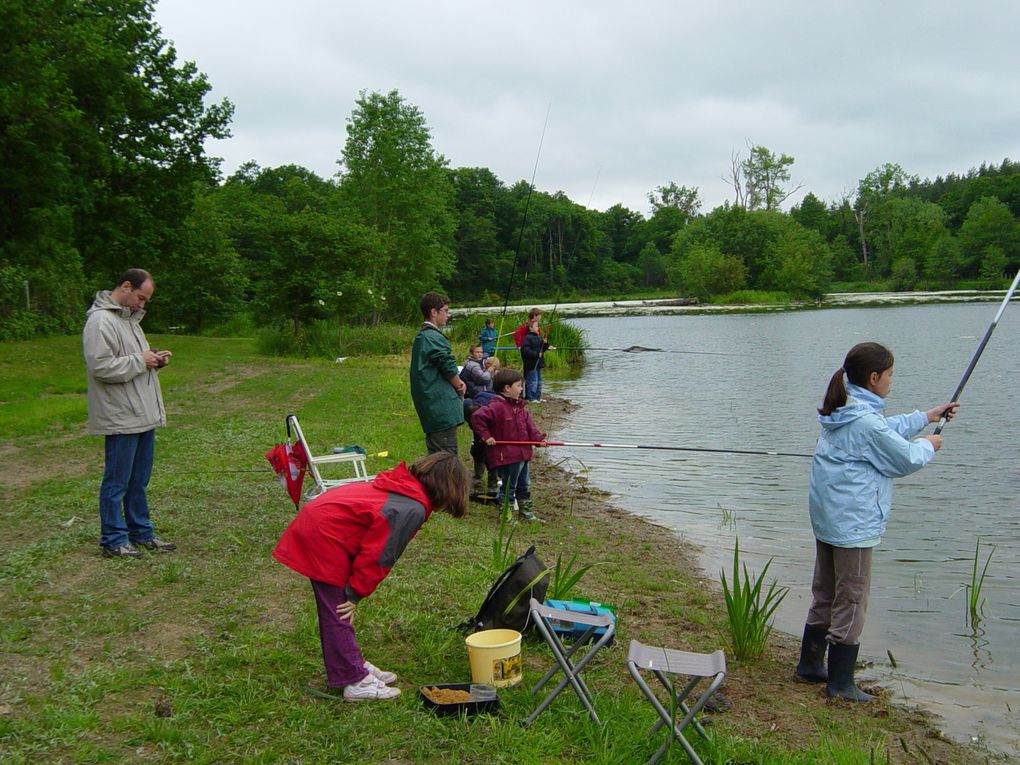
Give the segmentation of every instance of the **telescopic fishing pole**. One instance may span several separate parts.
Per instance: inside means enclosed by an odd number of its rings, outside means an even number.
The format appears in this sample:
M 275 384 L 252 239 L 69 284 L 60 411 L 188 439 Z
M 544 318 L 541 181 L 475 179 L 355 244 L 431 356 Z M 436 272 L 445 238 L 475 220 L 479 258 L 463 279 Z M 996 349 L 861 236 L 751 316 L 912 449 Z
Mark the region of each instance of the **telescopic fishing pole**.
M 593 351 L 635 353 L 651 352 L 702 355 L 735 356 L 740 354 L 731 353 L 665 349 L 635 345 L 626 348 L 591 347 L 581 346 L 556 346 L 549 348 L 547 352 L 559 350 L 566 351 Z M 516 347 L 503 346 L 499 346 L 494 350 L 516 350 Z
M 986 331 L 961 380 L 949 401 L 957 402 L 964 388 L 975 368 L 982 353 L 1020 282 L 1020 269 L 1016 275 L 996 314 Z M 948 420 L 944 413 L 933 432 L 936 435 L 940 434 Z
M 651 445 L 587 442 L 539 441 L 495 441 L 496 445 L 560 446 L 586 448 L 644 449 L 649 450 L 680 451 L 771 456 L 810 458 L 814 455 L 801 453 L 792 453 L 768 450 L 746 450 L 672 446 L 664 445 Z

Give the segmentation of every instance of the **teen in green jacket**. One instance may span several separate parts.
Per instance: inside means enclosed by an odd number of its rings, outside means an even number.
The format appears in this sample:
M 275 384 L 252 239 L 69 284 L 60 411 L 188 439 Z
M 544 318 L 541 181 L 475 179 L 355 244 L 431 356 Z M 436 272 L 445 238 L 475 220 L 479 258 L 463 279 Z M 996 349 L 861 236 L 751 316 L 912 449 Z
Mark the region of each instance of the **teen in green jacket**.
M 463 401 L 466 386 L 459 376 L 456 360 L 448 340 L 441 330 L 448 320 L 449 299 L 439 293 L 428 292 L 420 300 L 423 323 L 413 343 L 409 373 L 411 396 L 425 435 L 426 446 L 429 453 L 444 451 L 457 455 L 457 427 L 464 422 Z

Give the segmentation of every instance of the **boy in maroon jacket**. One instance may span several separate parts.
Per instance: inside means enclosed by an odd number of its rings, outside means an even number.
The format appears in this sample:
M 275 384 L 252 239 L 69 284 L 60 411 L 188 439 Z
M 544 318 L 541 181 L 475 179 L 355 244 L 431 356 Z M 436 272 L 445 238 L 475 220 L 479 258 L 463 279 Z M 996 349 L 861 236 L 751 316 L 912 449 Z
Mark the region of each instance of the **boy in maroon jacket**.
M 534 513 L 530 490 L 529 462 L 532 458 L 533 450 L 531 445 L 506 443 L 516 441 L 534 442 L 538 445 L 543 445 L 547 435 L 538 430 L 526 410 L 526 402 L 522 399 L 523 381 L 521 373 L 512 369 L 499 369 L 492 384 L 496 395 L 489 404 L 476 411 L 472 416 L 471 425 L 480 438 L 488 444 L 486 460 L 489 470 L 496 470 L 502 482 L 498 499 L 500 506 L 504 501 L 504 492 L 509 492 L 509 502 L 512 506 L 516 499 L 519 506 L 519 519 L 526 521 L 539 521 L 538 516 Z

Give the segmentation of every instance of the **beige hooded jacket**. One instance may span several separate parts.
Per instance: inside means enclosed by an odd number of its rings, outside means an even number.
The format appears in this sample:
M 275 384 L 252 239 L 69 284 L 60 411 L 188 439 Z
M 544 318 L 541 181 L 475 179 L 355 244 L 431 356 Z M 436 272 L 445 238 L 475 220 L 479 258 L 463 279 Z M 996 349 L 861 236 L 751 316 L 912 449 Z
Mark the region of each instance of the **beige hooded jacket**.
M 83 333 L 83 351 L 86 365 L 88 386 L 88 433 L 96 435 L 115 435 L 141 433 L 166 424 L 165 413 L 157 371 L 147 368 L 141 353 L 150 349 L 139 323 L 145 314 L 144 310 L 133 313 L 129 306 L 122 306 L 112 298 L 110 291 L 99 291 L 90 309 Z

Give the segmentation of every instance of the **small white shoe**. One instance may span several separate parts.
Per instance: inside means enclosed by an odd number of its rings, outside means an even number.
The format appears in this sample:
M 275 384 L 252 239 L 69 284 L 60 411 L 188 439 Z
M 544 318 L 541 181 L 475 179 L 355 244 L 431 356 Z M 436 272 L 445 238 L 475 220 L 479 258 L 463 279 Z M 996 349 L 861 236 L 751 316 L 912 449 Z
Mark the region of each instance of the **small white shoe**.
M 397 675 L 392 672 L 382 670 L 366 660 L 365 659 L 364 664 L 366 669 L 370 674 L 383 683 L 389 685 L 397 681 Z
M 344 688 L 343 695 L 344 700 L 352 702 L 366 700 L 387 700 L 395 698 L 400 695 L 400 689 L 387 686 L 370 673 L 363 680 L 356 684 L 349 685 Z

